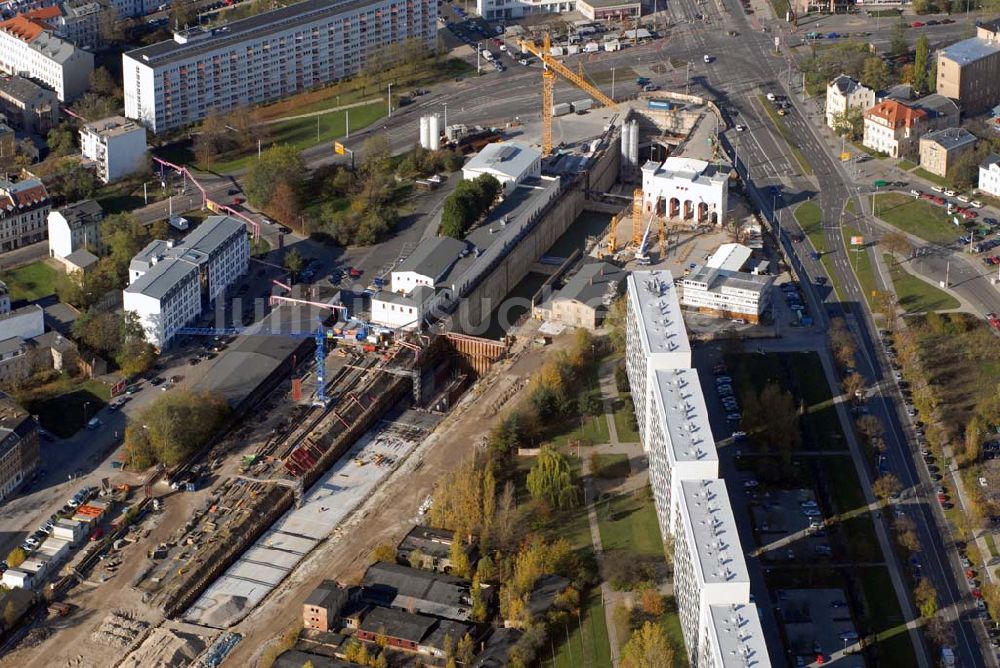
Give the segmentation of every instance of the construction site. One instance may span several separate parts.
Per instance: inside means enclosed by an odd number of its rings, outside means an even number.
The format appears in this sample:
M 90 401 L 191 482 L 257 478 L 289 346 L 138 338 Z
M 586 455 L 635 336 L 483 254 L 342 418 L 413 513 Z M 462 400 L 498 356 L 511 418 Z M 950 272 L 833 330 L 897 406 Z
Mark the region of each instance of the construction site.
M 520 132 L 543 147 L 543 173 L 559 175 L 550 187 L 536 189 L 489 215 L 479 226 L 497 239 L 470 260 L 470 277 L 454 312 L 422 333 L 371 327 L 352 305 L 283 299 L 263 322 L 242 332 L 212 366 L 201 389 L 225 397 L 235 411 L 225 433 L 181 469 L 194 472 L 194 481 L 173 489 L 174 477 L 156 474 L 146 486 L 129 539 L 108 545 L 96 568 L 80 571 L 62 590 L 81 612 L 47 623 L 34 639 L 70 665 L 219 665 L 229 652 L 246 659 L 255 648 L 240 645 L 240 637 L 256 633 L 257 646 L 280 629 L 282 616 L 301 603 L 301 592 L 322 577 L 351 577 L 380 539 L 415 519 L 436 478 L 462 460 L 483 437 L 502 405 L 517 393 L 548 351 L 532 348 L 539 325 L 528 320 L 496 341 L 460 333 L 452 325 L 484 322 L 585 212 L 608 216 L 609 224 L 586 241 L 584 252 L 625 267 L 672 261 L 684 265 L 697 245 L 694 239 L 752 239 L 751 215 L 727 189 L 735 180 L 717 145 L 722 116 L 712 103 L 693 96 L 659 92 L 618 104 L 550 55 L 550 46 L 523 42 L 521 47 L 544 62 L 540 128 L 527 125 Z M 555 117 L 552 91 L 557 74 L 580 88 L 604 108 L 564 120 Z M 704 180 L 722 199 L 691 201 L 672 196 L 656 179 Z M 56 665 L 19 651 L 8 658 L 23 666 Z M 568 273 L 581 255 L 562 257 L 556 279 Z M 657 167 L 672 158 L 687 161 L 673 173 Z M 216 330 L 190 330 L 189 335 L 220 335 Z M 554 132 L 566 149 L 556 152 Z

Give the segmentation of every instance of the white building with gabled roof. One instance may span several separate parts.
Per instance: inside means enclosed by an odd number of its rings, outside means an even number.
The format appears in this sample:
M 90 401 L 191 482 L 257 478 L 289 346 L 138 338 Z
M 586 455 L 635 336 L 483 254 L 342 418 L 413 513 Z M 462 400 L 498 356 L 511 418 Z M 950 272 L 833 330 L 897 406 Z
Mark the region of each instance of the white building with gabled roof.
M 472 180 L 484 174 L 490 174 L 500 182 L 508 193 L 525 179 L 541 176 L 541 152 L 527 145 L 516 142 L 497 142 L 488 144 L 463 167 L 463 179 Z

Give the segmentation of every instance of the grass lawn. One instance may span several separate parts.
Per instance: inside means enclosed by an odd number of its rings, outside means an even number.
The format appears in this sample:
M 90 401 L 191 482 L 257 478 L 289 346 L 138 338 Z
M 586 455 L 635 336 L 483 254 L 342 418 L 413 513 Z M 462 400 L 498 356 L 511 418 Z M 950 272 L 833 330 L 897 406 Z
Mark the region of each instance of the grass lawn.
M 782 18 L 786 16 L 786 13 L 790 11 L 790 5 L 789 0 L 769 0 L 771 6 L 776 16 Z
M 72 436 L 110 400 L 110 391 L 105 384 L 92 380 L 78 381 L 67 378 L 61 378 L 17 396 L 19 400 L 32 414 L 37 415 L 42 427 L 61 438 Z
M 591 550 L 593 543 L 586 509 L 581 502 L 577 507 L 563 510 L 553 509 L 546 516 L 538 518 L 539 524 L 534 528 L 545 533 L 551 538 L 562 537 L 569 541 L 575 550 Z M 535 462 L 535 457 L 518 457 L 516 461 L 517 471 L 515 478 L 518 502 L 524 504 L 532 503 L 526 484 L 526 476 Z M 564 450 L 575 480 L 579 481 L 580 467 L 580 459 Z M 578 487 L 579 498 L 583 500 L 583 489 Z
M 884 261 L 890 272 L 890 276 L 894 286 L 900 307 L 908 313 L 914 313 L 959 308 L 959 301 L 946 292 L 923 280 L 911 274 L 889 254 L 884 254 Z
M 557 642 L 555 657 L 551 655 L 552 649 L 542 649 L 540 665 L 561 668 L 575 668 L 579 666 L 589 666 L 595 668 L 604 668 L 611 665 L 611 653 L 605 614 L 599 590 L 591 590 L 587 600 L 581 602 L 582 618 L 567 629 L 554 628 L 550 630 L 550 637 Z
M 805 175 L 813 175 L 813 169 L 797 145 L 782 117 L 778 115 L 777 111 L 764 95 L 759 95 L 760 102 L 777 129 L 788 145 Z M 782 3 L 787 7 L 787 0 L 771 0 L 772 4 L 777 3 Z M 784 11 L 778 15 L 784 16 Z
M 351 132 L 355 132 L 368 126 L 387 114 L 387 106 L 382 99 L 368 105 L 348 110 L 276 123 L 271 126 L 272 135 L 268 145 L 289 144 L 300 150 L 344 137 L 347 117 L 349 116 Z M 249 154 L 232 160 L 217 162 L 199 168 L 209 168 L 216 172 L 222 173 L 236 171 L 248 168 L 256 159 L 256 150 Z
M 613 497 L 606 501 L 598 501 L 597 512 L 602 544 L 605 551 L 618 550 L 625 550 L 638 556 L 649 557 L 664 557 L 664 549 L 651 492 L 648 487 L 633 494 Z
M 870 633 L 876 633 L 878 640 L 877 648 L 879 659 L 878 665 L 900 667 L 916 665 L 915 653 L 909 638 L 893 587 L 885 567 L 863 567 L 856 570 L 863 596 L 865 609 L 861 622 L 864 629 Z
M 630 469 L 627 455 L 618 453 L 613 454 L 598 454 L 594 455 L 596 465 L 593 472 L 597 477 L 609 479 L 626 478 L 630 473 Z
M 845 224 L 842 229 L 845 251 L 868 303 L 872 305 L 874 293 L 877 289 L 876 279 L 871 257 L 868 251 L 869 239 L 861 246 L 854 246 L 850 243 L 852 236 L 860 236 L 858 230 L 851 226 Z
M 265 256 L 271 249 L 270 243 L 265 238 L 261 237 L 256 240 L 251 240 L 251 254 L 255 256 Z
M 855 204 L 853 199 L 849 199 L 846 204 L 845 209 L 846 213 L 852 215 L 856 215 L 856 209 Z
M 950 187 L 948 180 L 919 167 L 912 170 L 912 174 L 942 187 Z
M 897 162 L 897 167 L 905 171 L 910 171 L 917 168 L 917 164 L 905 159 L 899 159 Z
M 578 420 L 576 428 L 569 432 L 554 437 L 551 441 L 554 445 L 561 446 L 571 444 L 576 441 L 592 444 L 607 443 L 610 439 L 606 417 L 602 414 L 597 416 L 581 416 Z
M 949 218 L 944 208 L 939 207 L 924 200 L 918 200 L 909 195 L 898 193 L 882 193 L 873 196 L 879 218 L 900 229 L 933 243 L 946 244 L 952 242 L 961 231 L 962 227 L 956 228 Z
M 852 146 L 859 151 L 868 155 L 876 159 L 885 159 L 887 156 L 872 149 L 863 145 L 860 141 L 856 142 L 851 142 Z
M 54 283 L 59 272 L 45 261 L 41 260 L 15 269 L 0 272 L 0 278 L 9 288 L 12 301 L 24 300 L 33 301 L 54 294 Z
M 823 232 L 820 208 L 814 202 L 808 201 L 799 205 L 794 212 L 795 218 L 815 249 L 820 255 L 820 262 L 825 269 L 838 300 L 842 301 L 841 292 L 833 265 L 833 258 L 827 251 L 826 239 Z
M 586 73 L 586 78 L 596 85 L 610 85 L 613 77 L 616 84 L 621 83 L 633 83 L 638 76 L 636 72 L 630 67 L 617 67 L 614 73 L 610 70 L 605 70 L 592 73 Z
M 787 353 L 786 364 L 793 374 L 797 395 L 804 401 L 806 408 L 803 427 L 806 435 L 811 435 L 813 442 L 806 446 L 821 450 L 842 450 L 846 448 L 840 423 L 833 400 L 833 394 L 828 383 L 817 353 Z
M 622 405 L 614 410 L 613 416 L 619 442 L 628 443 L 639 442 L 639 436 L 635 422 L 635 417 L 633 409 L 629 401 L 625 401 L 630 395 L 623 392 L 620 396 L 622 400 Z

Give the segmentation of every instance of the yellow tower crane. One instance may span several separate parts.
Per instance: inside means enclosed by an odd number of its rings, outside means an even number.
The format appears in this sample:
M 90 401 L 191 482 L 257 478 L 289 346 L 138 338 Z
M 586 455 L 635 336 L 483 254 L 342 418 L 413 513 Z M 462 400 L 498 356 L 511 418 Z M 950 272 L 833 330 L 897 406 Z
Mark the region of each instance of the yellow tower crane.
M 546 156 L 552 152 L 552 112 L 554 104 L 553 95 L 556 72 L 574 85 L 588 93 L 600 104 L 607 107 L 616 107 L 616 102 L 587 81 L 580 75 L 572 71 L 551 55 L 551 43 L 549 35 L 546 33 L 543 40 L 543 47 L 538 47 L 532 40 L 523 40 L 519 42 L 521 50 L 532 54 L 543 63 L 543 84 L 542 91 L 543 95 L 542 116 L 543 129 L 542 146 L 542 153 Z
M 637 247 L 641 244 L 644 231 L 642 216 L 643 212 L 643 190 L 640 188 L 635 188 L 633 195 L 633 207 L 632 244 Z
M 609 229 L 607 251 L 609 256 L 614 256 L 617 251 L 617 227 L 619 220 L 619 216 L 617 214 L 611 218 Z

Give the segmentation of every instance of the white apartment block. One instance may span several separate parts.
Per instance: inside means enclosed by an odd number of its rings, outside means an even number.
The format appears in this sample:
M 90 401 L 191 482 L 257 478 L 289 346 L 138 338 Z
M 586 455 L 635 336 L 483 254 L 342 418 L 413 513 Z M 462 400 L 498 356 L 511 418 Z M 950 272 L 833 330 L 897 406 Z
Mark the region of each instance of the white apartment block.
M 119 115 L 84 124 L 81 128 L 80 133 L 81 151 L 84 158 L 93 161 L 97 167 L 97 175 L 103 183 L 111 183 L 132 174 L 143 170 L 147 165 L 146 150 L 146 129 L 141 125 Z
M 532 15 L 550 13 L 559 13 L 572 11 L 576 9 L 576 0 L 476 0 L 476 12 L 483 18 L 489 20 L 495 20 L 519 18 Z
M 701 224 L 724 225 L 728 206 L 728 185 L 730 170 L 729 166 L 714 164 L 701 160 L 671 155 L 662 163 L 648 161 L 642 167 L 642 183 L 644 211 L 694 225 Z
M 0 179 L 0 253 L 44 240 L 47 234 L 47 217 L 51 207 L 51 201 L 41 180 L 32 177 L 15 183 Z
M 734 603 L 723 605 L 711 605 L 702 620 L 697 666 L 711 668 L 743 668 L 769 665 L 769 658 L 756 605 Z
M 649 452 L 648 416 L 654 371 L 691 368 L 691 351 L 672 274 L 668 271 L 636 271 L 627 278 L 626 355 L 626 367 L 641 437 L 645 449 Z
M 84 200 L 57 210 L 50 211 L 47 218 L 49 246 L 49 256 L 58 259 L 62 259 L 79 250 L 89 248 L 99 255 L 102 247 L 100 226 L 104 216 L 103 210 L 95 200 Z
M 174 39 L 123 53 L 123 79 L 126 117 L 142 121 L 154 134 L 202 120 L 210 109 L 221 112 L 280 99 L 314 87 L 354 75 L 362 69 L 367 55 L 388 45 L 414 38 L 423 42 L 429 50 L 437 46 L 437 0 L 307 0 L 209 30 L 194 28 L 175 33 Z
M 61 102 L 70 102 L 83 93 L 89 85 L 89 77 L 94 68 L 94 55 L 78 48 L 69 42 L 56 36 L 53 31 L 46 29 L 21 15 L 0 23 L 0 68 L 5 72 L 38 80 L 52 89 Z
M 626 294 L 626 365 L 642 443 L 649 458 L 650 480 L 661 533 L 674 539 L 674 588 L 689 661 L 694 668 L 767 667 L 771 666 L 756 607 L 750 604 L 749 576 L 725 482 L 719 478 L 719 460 L 698 373 L 691 365 L 691 350 L 670 271 L 637 271 L 628 276 Z M 719 266 L 731 266 L 746 260 L 742 247 L 726 247 L 717 254 Z
M 690 369 L 661 370 L 654 371 L 650 389 L 651 395 L 648 404 L 648 423 L 645 428 L 647 439 L 643 441 L 650 453 L 649 460 L 650 481 L 657 508 L 665 509 L 658 516 L 662 536 L 672 536 L 670 521 L 671 495 L 674 480 L 698 480 L 718 477 L 719 460 L 697 371 Z
M 205 309 L 230 285 L 246 273 L 249 260 L 249 243 L 245 223 L 227 216 L 211 216 L 181 242 L 154 240 L 135 256 L 129 266 L 130 285 L 123 291 L 124 308 L 137 314 L 150 343 L 162 349 L 169 346 L 178 329 L 187 325 Z
M 124 18 L 138 17 L 147 15 L 155 11 L 160 5 L 165 4 L 160 0 L 110 0 L 109 5 L 118 11 L 119 15 Z
M 826 96 L 826 119 L 828 127 L 834 130 L 838 129 L 838 119 L 842 118 L 850 108 L 859 108 L 862 112 L 875 105 L 875 91 L 861 84 L 856 80 L 843 73 L 828 84 Z
M 674 591 L 681 627 L 691 664 L 700 667 L 697 661 L 702 644 L 703 620 L 710 615 L 710 606 L 750 603 L 750 580 L 725 482 L 718 478 L 701 480 L 675 480 L 673 487 Z
M 978 189 L 991 195 L 1000 197 L 1000 155 L 995 154 L 991 154 L 979 165 L 979 170 Z

